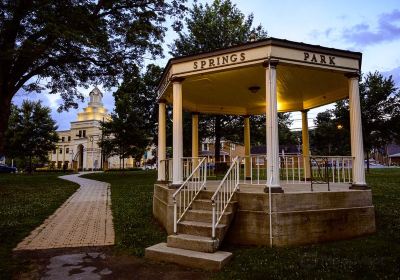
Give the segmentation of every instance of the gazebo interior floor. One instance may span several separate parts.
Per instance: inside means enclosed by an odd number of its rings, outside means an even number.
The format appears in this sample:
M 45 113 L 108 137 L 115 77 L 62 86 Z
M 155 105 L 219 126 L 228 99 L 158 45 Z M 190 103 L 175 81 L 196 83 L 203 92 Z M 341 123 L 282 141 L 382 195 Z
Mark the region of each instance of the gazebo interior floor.
M 311 182 L 287 183 L 285 179 L 285 181 L 281 181 L 281 186 L 285 194 L 286 193 L 299 193 L 322 192 L 337 192 L 358 191 L 348 188 L 352 185 L 349 183 L 329 183 L 329 190 L 327 184 L 313 184 L 313 190 L 311 190 Z M 264 180 L 257 181 L 253 180 L 253 184 L 251 184 L 251 180 L 241 181 L 239 185 L 240 192 L 245 193 L 263 193 L 266 186 L 266 181 Z M 215 191 L 220 184 L 220 180 L 207 180 L 206 187 L 207 191 Z

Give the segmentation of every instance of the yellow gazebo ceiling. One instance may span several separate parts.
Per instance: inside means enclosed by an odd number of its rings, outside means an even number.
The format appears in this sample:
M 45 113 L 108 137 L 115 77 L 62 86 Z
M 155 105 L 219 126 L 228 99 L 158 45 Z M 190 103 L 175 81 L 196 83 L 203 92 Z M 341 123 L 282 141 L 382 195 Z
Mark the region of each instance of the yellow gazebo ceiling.
M 195 61 L 199 66 L 201 59 L 206 60 L 224 56 L 224 50 L 199 56 L 187 57 L 179 64 L 179 60 L 170 62 L 166 70 L 163 81 L 160 85 L 160 98 L 166 99 L 168 103 L 172 103 L 172 87 L 169 79 L 174 76 L 185 78 L 182 83 L 183 91 L 183 110 L 214 114 L 264 114 L 266 106 L 265 96 L 266 80 L 266 69 L 262 66 L 262 62 L 271 58 L 280 60 L 277 67 L 277 82 L 278 110 L 282 112 L 310 109 L 340 100 L 348 96 L 348 80 L 344 74 L 351 72 L 358 72 L 361 61 L 361 54 L 349 52 L 348 57 L 346 51 L 339 51 L 330 53 L 328 49 L 317 46 L 305 45 L 302 50 L 285 48 L 281 45 L 274 46 L 274 39 L 263 44 L 258 43 L 251 49 L 252 44 L 247 44 L 245 49 L 235 48 L 226 50 L 227 54 L 237 53 L 238 58 L 243 52 L 248 60 L 221 67 L 198 69 L 190 68 Z M 327 57 L 335 55 L 335 65 L 320 64 L 304 60 L 305 51 L 312 56 L 315 52 L 318 59 L 322 56 Z M 255 93 L 251 92 L 249 88 L 255 86 L 261 88 Z M 289 47 L 298 46 L 293 41 Z M 177 64 L 175 69 L 173 64 Z

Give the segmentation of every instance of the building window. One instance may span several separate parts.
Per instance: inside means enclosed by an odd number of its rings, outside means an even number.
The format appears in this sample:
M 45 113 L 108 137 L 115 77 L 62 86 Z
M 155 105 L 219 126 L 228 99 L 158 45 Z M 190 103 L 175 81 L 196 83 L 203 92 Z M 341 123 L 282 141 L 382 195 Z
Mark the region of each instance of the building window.
M 68 141 L 71 141 L 71 136 L 68 136 Z
M 60 152 L 58 153 L 62 154 L 62 148 L 60 148 Z
M 79 130 L 78 137 L 81 138 L 82 136 L 82 132 L 83 131 Z
M 203 151 L 209 151 L 209 147 L 208 143 L 203 143 Z
M 83 130 L 83 138 L 87 137 L 86 136 L 86 130 Z
M 56 154 L 56 150 L 57 149 L 53 150 L 53 154 Z
M 65 137 L 62 137 L 61 140 L 63 143 L 65 141 Z
M 65 151 L 67 155 L 69 152 L 69 148 L 66 148 L 66 151 Z
M 231 150 L 235 150 L 236 146 L 235 144 L 231 144 Z

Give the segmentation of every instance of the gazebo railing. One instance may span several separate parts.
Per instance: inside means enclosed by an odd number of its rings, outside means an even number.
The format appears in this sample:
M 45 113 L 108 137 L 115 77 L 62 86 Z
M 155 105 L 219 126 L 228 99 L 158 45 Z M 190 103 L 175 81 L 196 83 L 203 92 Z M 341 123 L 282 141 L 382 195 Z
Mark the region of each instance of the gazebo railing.
M 172 181 L 172 175 L 173 177 L 172 169 L 173 165 L 172 162 L 172 158 L 167 158 L 169 159 L 160 160 L 160 166 L 164 168 L 165 175 L 165 181 Z
M 193 170 L 199 163 L 204 157 L 185 157 L 183 158 L 182 159 L 182 170 L 183 180 L 184 180 L 189 177 Z M 165 173 L 165 181 L 172 181 L 173 167 L 173 160 L 172 158 L 168 158 L 160 161 L 160 166 L 164 167 Z
M 296 184 L 307 183 L 307 178 L 305 178 L 305 173 L 304 169 L 305 165 L 309 164 L 301 154 L 286 154 L 279 156 L 280 168 L 280 179 L 288 184 Z
M 330 183 L 352 183 L 352 173 L 353 157 L 349 156 L 310 156 L 310 159 L 325 159 L 328 170 L 327 171 L 327 176 Z M 311 162 L 311 171 L 312 175 L 317 176 L 316 172 L 318 172 L 318 167 L 314 160 L 315 163 Z
M 198 163 L 184 182 L 174 193 L 172 197 L 174 206 L 174 233 L 177 233 L 177 225 L 181 220 L 185 214 L 200 191 L 205 187 L 207 178 L 207 163 L 206 158 L 200 158 Z
M 182 168 L 183 180 L 184 180 L 189 177 L 192 172 L 194 168 L 196 168 L 199 163 L 202 159 L 207 159 L 204 157 L 183 157 L 182 160 Z
M 212 210 L 212 238 L 214 239 L 216 235 L 216 228 L 218 225 L 235 192 L 239 189 L 239 166 L 240 162 L 239 157 L 235 157 L 229 169 L 211 198 Z
M 314 176 L 316 176 L 317 168 L 314 163 L 314 167 L 302 154 L 279 154 L 279 162 L 280 178 L 281 182 L 288 184 L 308 184 L 304 167 L 308 166 L 311 172 L 315 172 Z M 267 179 L 266 177 L 267 171 L 267 156 L 264 154 L 257 154 L 239 158 L 240 172 L 240 180 L 244 183 L 255 185 L 264 185 Z M 352 156 L 311 156 L 314 157 L 322 157 L 327 158 L 328 174 L 328 180 L 332 183 L 352 183 Z

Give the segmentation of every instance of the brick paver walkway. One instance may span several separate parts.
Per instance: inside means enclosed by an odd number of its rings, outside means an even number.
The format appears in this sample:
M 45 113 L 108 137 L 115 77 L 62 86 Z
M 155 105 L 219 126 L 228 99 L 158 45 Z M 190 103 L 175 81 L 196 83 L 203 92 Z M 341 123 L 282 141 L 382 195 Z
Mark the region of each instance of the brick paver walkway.
M 109 184 L 104 182 L 80 178 L 81 174 L 67 175 L 59 178 L 78 183 L 80 187 L 77 191 L 40 226 L 31 232 L 30 235 L 20 242 L 14 250 L 30 250 L 88 246 L 101 246 L 114 244 L 114 233 L 111 209 L 110 192 Z

